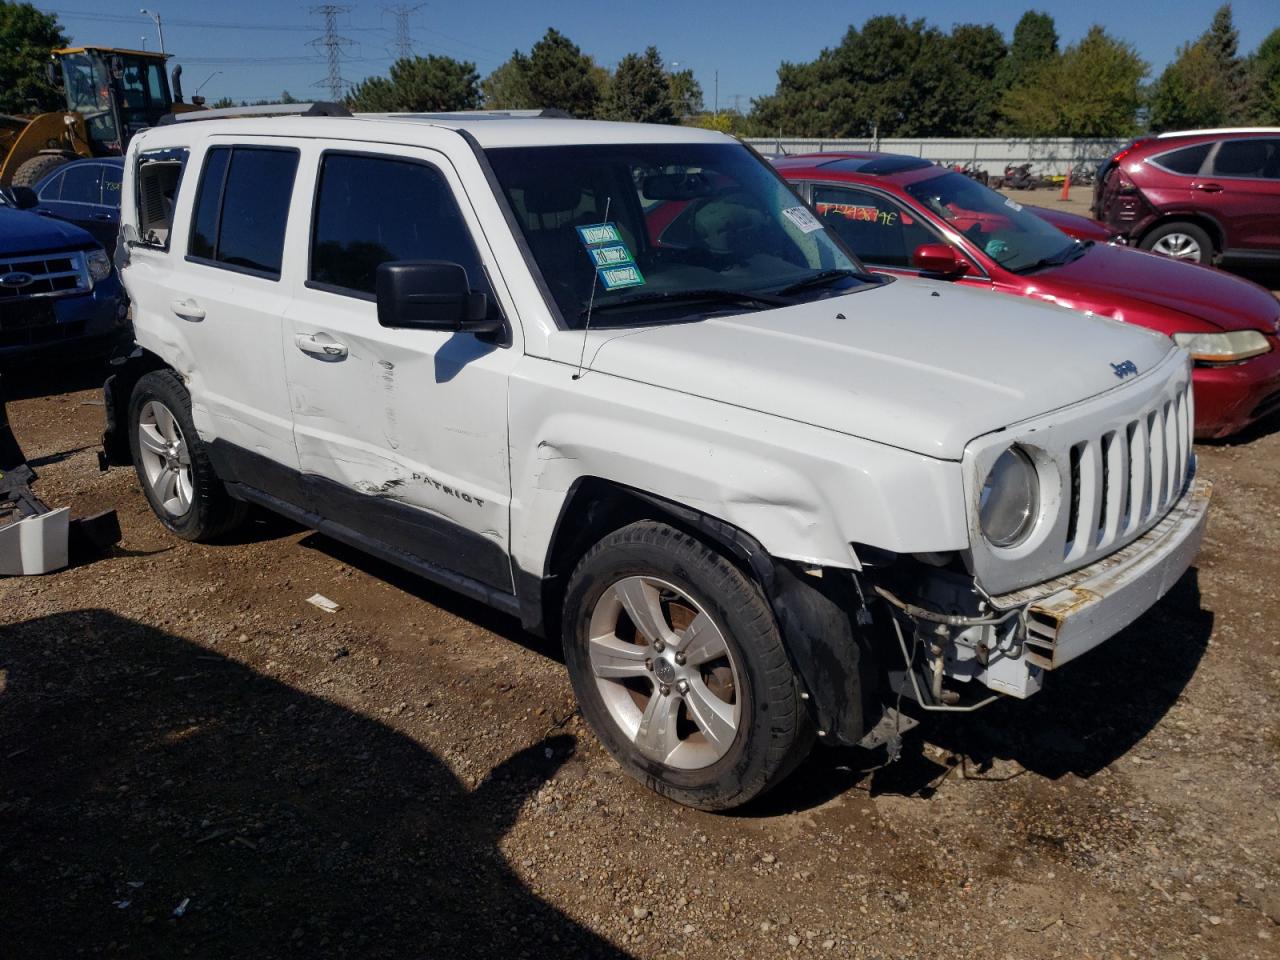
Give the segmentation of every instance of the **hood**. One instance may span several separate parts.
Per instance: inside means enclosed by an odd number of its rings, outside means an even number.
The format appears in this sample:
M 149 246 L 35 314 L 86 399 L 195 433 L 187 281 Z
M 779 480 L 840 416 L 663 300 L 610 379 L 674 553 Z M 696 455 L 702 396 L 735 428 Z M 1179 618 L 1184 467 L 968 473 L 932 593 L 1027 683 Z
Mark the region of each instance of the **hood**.
M 647 328 L 593 332 L 590 369 L 818 426 L 942 459 L 958 460 L 970 439 L 1133 382 L 1120 380 L 1112 365 L 1132 360 L 1141 375 L 1156 366 L 1174 347 L 1168 339 L 1150 331 L 1016 297 L 921 280 L 899 280 L 881 287 L 805 304 L 737 316 Z M 577 362 L 581 334 L 566 335 L 564 354 Z
M 21 256 L 95 247 L 96 243 L 88 232 L 67 222 L 45 217 L 23 210 L 18 210 L 8 207 L 0 207 L 0 256 Z
M 1050 294 L 1067 305 L 1123 320 L 1144 321 L 1146 317 L 1126 315 L 1150 306 L 1199 320 L 1223 330 L 1255 329 L 1274 335 L 1280 306 L 1275 296 L 1263 287 L 1218 269 L 1184 262 L 1121 246 L 1097 245 L 1072 262 L 1025 278 L 1037 285 L 1037 295 Z M 1176 332 L 1178 317 L 1168 317 L 1168 333 Z

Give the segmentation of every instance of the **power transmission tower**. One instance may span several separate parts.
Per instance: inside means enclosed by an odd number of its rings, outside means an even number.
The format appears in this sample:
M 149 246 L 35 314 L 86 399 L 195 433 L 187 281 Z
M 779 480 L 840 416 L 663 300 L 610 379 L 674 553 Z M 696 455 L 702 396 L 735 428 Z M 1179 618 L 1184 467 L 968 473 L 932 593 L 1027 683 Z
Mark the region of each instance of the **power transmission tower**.
M 327 77 L 312 85 L 327 87 L 330 93 L 331 100 L 336 102 L 341 100 L 346 82 L 341 74 L 341 62 L 344 47 L 354 42 L 337 34 L 337 19 L 340 14 L 350 11 L 352 7 L 335 4 L 324 4 L 311 7 L 310 13 L 323 17 L 324 23 L 324 34 L 309 42 L 311 46 L 324 50 L 327 62 Z
M 427 5 L 426 3 L 419 3 L 414 5 L 402 4 L 385 8 L 395 17 L 395 30 L 392 50 L 397 60 L 410 58 L 414 55 L 413 50 L 410 31 L 410 18 L 413 13 Z

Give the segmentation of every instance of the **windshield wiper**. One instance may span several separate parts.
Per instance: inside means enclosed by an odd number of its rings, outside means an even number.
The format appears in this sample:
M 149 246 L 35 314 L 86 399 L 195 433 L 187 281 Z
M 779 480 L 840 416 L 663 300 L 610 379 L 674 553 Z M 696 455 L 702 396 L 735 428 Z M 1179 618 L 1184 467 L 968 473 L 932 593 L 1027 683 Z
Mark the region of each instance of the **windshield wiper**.
M 846 268 L 822 270 L 802 280 L 783 287 L 776 293 L 780 295 L 790 295 L 810 288 L 829 284 L 839 279 L 850 278 L 863 279 L 864 275 Z
M 586 317 L 589 311 L 594 314 L 638 305 L 695 302 L 704 301 L 730 303 L 760 307 L 792 306 L 793 301 L 785 297 L 772 294 L 746 292 L 709 288 L 701 289 L 634 294 L 609 302 L 595 304 L 593 309 L 583 308 L 579 313 L 579 318 Z
M 1028 265 L 1011 271 L 1020 274 L 1027 274 L 1046 267 L 1060 266 L 1075 259 L 1085 251 L 1094 241 L 1073 241 L 1072 245 L 1054 256 L 1042 258 Z

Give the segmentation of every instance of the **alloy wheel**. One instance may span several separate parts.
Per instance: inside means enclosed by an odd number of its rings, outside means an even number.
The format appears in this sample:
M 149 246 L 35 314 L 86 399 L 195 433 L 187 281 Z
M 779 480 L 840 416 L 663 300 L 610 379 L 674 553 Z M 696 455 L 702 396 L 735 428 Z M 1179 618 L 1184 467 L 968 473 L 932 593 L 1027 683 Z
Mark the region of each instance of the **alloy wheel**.
M 175 416 L 162 402 L 152 399 L 143 404 L 139 412 L 138 439 L 144 477 L 156 499 L 170 516 L 181 517 L 191 509 L 194 492 L 190 457 L 187 444 Z

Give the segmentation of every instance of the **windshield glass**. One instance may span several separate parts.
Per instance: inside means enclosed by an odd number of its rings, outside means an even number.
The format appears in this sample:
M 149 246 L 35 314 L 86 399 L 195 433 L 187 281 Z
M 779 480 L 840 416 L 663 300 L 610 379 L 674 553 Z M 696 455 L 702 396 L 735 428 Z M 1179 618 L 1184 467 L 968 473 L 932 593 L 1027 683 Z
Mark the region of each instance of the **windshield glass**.
M 1013 201 L 959 173 L 949 172 L 908 185 L 905 189 L 917 200 L 945 220 L 1004 268 L 1016 272 L 1066 260 L 1079 245 L 1067 235 Z
M 119 152 L 119 136 L 112 107 L 111 84 L 106 65 L 100 57 L 86 53 L 66 54 L 61 59 L 68 108 L 83 114 L 90 140 L 105 145 L 114 152 Z
M 589 307 L 593 324 L 649 324 L 726 310 L 761 309 L 834 295 L 873 282 L 777 175 L 740 144 L 662 143 L 490 149 L 486 152 L 535 261 L 568 327 L 582 327 Z

